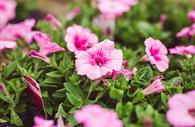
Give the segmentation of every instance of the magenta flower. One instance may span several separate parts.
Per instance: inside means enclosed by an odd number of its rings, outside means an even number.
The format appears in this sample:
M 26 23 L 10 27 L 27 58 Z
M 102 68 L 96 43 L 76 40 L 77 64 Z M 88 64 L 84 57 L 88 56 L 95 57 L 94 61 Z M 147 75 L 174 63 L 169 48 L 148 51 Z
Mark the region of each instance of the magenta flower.
M 34 28 L 35 23 L 35 19 L 26 19 L 26 20 L 17 24 L 9 24 L 1 30 L 0 31 L 1 33 L 0 40 L 7 41 L 15 41 L 19 39 L 20 38 L 24 39 L 27 44 L 30 44 L 32 41 L 34 32 L 32 30 L 33 26 Z
M 165 89 L 165 88 L 162 84 L 162 83 L 161 79 L 157 79 L 153 81 L 148 87 L 143 90 L 143 93 L 145 96 L 156 93 L 160 93 L 164 91 Z
M 54 42 L 51 42 L 48 37 L 44 35 L 44 34 L 40 32 L 36 32 L 34 36 L 34 37 L 38 44 L 40 48 L 39 52 L 35 51 L 36 50 L 31 50 L 29 54 L 31 56 L 29 57 L 40 59 L 48 63 L 50 63 L 50 61 L 47 55 L 57 52 L 65 51 L 63 50 L 65 49 L 59 46 L 59 45 Z
M 45 112 L 44 103 L 42 97 L 41 90 L 39 84 L 33 79 L 29 76 L 23 76 L 23 80 L 27 85 L 28 90 L 29 94 L 33 96 L 34 102 L 35 104 L 39 109 L 44 117 L 45 117 Z
M 84 51 L 92 47 L 96 44 L 98 43 L 98 39 L 96 35 L 91 32 L 88 28 L 84 28 L 78 25 L 74 25 L 72 26 L 67 28 L 67 32 L 64 39 L 65 39 L 65 42 L 66 40 L 68 50 L 72 52 L 80 51 Z
M 17 47 L 17 43 L 13 41 L 1 41 L 0 39 L 0 53 L 5 49 L 15 49 Z
M 105 40 L 102 42 L 97 44 L 93 47 L 85 51 L 78 52 L 76 55 L 76 69 L 78 74 L 81 75 L 85 75 L 92 80 L 94 80 L 106 75 L 114 70 L 118 71 L 119 70 L 121 69 L 122 65 L 122 61 L 123 57 L 122 52 L 121 50 L 114 49 L 114 42 L 109 40 Z M 89 70 L 93 70 L 94 71 L 89 71 Z
M 158 70 L 161 72 L 166 71 L 164 70 L 168 69 L 169 60 L 167 56 L 167 49 L 161 41 L 153 39 L 154 38 L 150 38 L 146 39 L 144 43 L 145 43 L 146 49 L 145 47 L 146 55 L 143 57 L 145 57 L 144 59 L 148 61 L 151 61 L 149 62 L 153 65 L 155 64 Z
M 95 17 L 92 22 L 93 22 L 93 24 L 102 29 L 103 33 L 107 34 L 108 35 L 113 35 L 114 34 L 115 26 L 115 20 L 108 18 L 103 15 L 98 15 L 100 16 Z
M 101 14 L 111 19 L 115 19 L 123 14 L 123 13 L 128 11 L 129 10 L 129 6 L 127 4 L 123 4 L 121 1 L 111 0 L 99 0 L 98 7 L 99 11 L 100 9 Z
M 90 105 L 86 106 L 80 110 L 74 113 L 74 117 L 76 120 L 78 122 L 82 124 L 83 124 L 84 127 L 123 127 L 123 125 L 121 121 L 119 120 L 117 114 L 114 112 L 103 108 L 98 105 L 94 104 L 92 105 Z
M 54 121 L 52 120 L 46 120 L 41 117 L 36 116 L 34 119 L 34 122 L 36 124 L 32 127 L 57 127 L 54 125 Z
M 52 26 L 56 27 L 54 28 L 58 28 L 62 27 L 62 23 L 53 15 L 52 14 L 48 14 L 43 18 L 52 24 Z
M 15 0 L 0 0 L 0 28 L 1 28 L 7 24 L 9 20 L 14 19 L 15 17 L 16 8 L 16 4 Z
M 67 21 L 68 20 L 72 20 L 73 19 L 78 15 L 79 15 L 80 11 L 80 7 L 78 6 L 76 7 L 75 7 L 69 12 L 68 13 L 66 16 Z
M 170 98 L 168 103 L 169 109 L 166 115 L 168 122 L 175 127 L 194 127 L 195 125 L 195 100 L 195 90 L 194 90 L 184 94 L 176 94 Z
M 190 21 L 195 22 L 195 10 L 191 10 L 188 14 L 187 16 L 189 20 L 192 20 Z
M 189 39 L 193 37 L 194 35 L 195 37 L 195 22 L 192 26 L 183 28 L 183 29 L 176 34 L 176 35 L 178 38 L 183 37 L 189 38 Z
M 177 46 L 173 48 L 169 49 L 170 53 L 172 54 L 183 55 L 189 57 L 191 57 L 192 54 L 195 54 L 195 46 L 191 45 L 189 46 Z

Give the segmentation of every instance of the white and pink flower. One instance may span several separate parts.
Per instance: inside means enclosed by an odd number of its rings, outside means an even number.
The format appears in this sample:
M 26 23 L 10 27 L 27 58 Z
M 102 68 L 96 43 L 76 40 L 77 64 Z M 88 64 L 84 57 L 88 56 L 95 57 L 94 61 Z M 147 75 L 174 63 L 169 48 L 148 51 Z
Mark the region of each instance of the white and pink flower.
M 15 49 L 17 47 L 17 43 L 13 41 L 1 41 L 0 39 L 0 53 L 5 49 Z
M 9 20 L 14 19 L 16 14 L 16 1 L 14 0 L 0 0 L 0 28 L 1 28 L 7 24 Z
M 189 20 L 192 20 L 190 21 L 195 22 L 195 10 L 191 10 L 188 14 L 187 16 Z
M 50 41 L 49 38 L 42 33 L 40 32 L 36 32 L 34 36 L 34 38 L 37 42 L 40 48 L 39 52 L 35 51 L 36 50 L 31 50 L 29 54 L 31 56 L 29 57 L 40 59 L 48 63 L 50 63 L 50 61 L 48 57 L 48 55 L 53 53 L 58 52 L 64 51 L 64 48 L 60 47 L 57 43 L 53 42 Z
M 182 37 L 190 38 L 189 39 L 195 36 L 195 22 L 192 26 L 186 27 L 184 28 L 175 35 L 179 38 Z
M 98 79 L 108 74 L 108 73 L 112 73 L 113 70 L 119 71 L 121 69 L 122 65 L 122 60 L 123 58 L 122 51 L 114 48 L 114 42 L 109 40 L 105 40 L 102 42 L 97 44 L 93 47 L 85 51 L 78 52 L 76 55 L 76 69 L 78 74 L 81 75 L 85 75 L 92 80 Z M 89 71 L 90 70 L 92 71 Z
M 177 127 L 194 127 L 195 125 L 195 94 L 195 90 L 193 90 L 189 92 L 184 94 L 176 94 L 170 98 L 168 103 L 169 109 L 166 115 L 166 117 L 168 121 L 172 126 Z
M 62 27 L 62 23 L 53 15 L 52 14 L 48 14 L 43 18 L 52 24 L 52 26 L 56 27 L 54 28 L 58 28 Z
M 92 47 L 96 44 L 98 43 L 98 39 L 96 35 L 91 32 L 88 28 L 84 28 L 78 25 L 72 25 L 74 26 L 68 27 L 66 32 L 67 32 L 64 39 L 65 39 L 65 42 L 66 40 L 68 50 L 72 52 L 83 51 L 84 51 Z
M 173 48 L 169 49 L 170 53 L 172 54 L 183 55 L 189 57 L 191 57 L 191 55 L 195 54 L 195 46 L 191 45 L 189 46 L 177 46 Z
M 74 117 L 76 120 L 78 122 L 82 124 L 83 124 L 84 127 L 123 127 L 123 125 L 121 121 L 119 119 L 116 113 L 112 111 L 105 109 L 98 105 L 94 104 L 93 105 L 89 105 L 84 107 L 80 110 L 74 113 Z
M 146 54 L 143 58 L 143 60 L 147 61 L 151 61 L 149 62 L 153 65 L 156 65 L 157 69 L 161 72 L 164 72 L 167 68 L 168 70 L 169 60 L 167 56 L 167 52 L 168 53 L 167 49 L 164 44 L 160 41 L 152 38 L 147 38 L 149 39 L 146 39 L 144 43 L 145 43 L 146 49 L 145 47 Z

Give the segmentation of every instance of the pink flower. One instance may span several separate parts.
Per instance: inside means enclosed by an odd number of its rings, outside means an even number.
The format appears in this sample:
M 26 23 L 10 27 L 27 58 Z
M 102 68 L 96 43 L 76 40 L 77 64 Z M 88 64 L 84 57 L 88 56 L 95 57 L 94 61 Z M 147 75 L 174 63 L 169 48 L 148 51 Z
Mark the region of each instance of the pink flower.
M 147 60 L 149 60 L 152 65 L 155 64 L 158 70 L 161 72 L 166 71 L 164 70 L 168 69 L 169 60 L 167 56 L 167 49 L 161 41 L 153 39 L 154 38 L 149 38 L 147 39 L 146 39 L 144 43 L 145 43 L 146 48 L 145 48 Z
M 33 26 L 34 28 L 35 23 L 35 19 L 26 19 L 26 20 L 17 24 L 9 24 L 1 30 L 0 31 L 1 32 L 0 36 L 0 40 L 7 41 L 15 41 L 19 39 L 20 38 L 24 39 L 27 44 L 30 44 L 32 41 L 34 32 L 32 30 Z
M 189 20 L 192 20 L 190 21 L 195 22 L 195 10 L 191 10 L 188 14 L 189 15 L 187 15 Z
M 125 5 L 128 5 L 130 7 L 137 4 L 138 2 L 138 0 L 114 0 L 122 3 Z
M 15 18 L 16 4 L 15 0 L 0 0 L 0 28 L 1 28 L 6 25 L 8 21 Z
M 1 41 L 0 39 L 0 54 L 4 49 L 8 49 L 6 48 L 11 49 L 15 49 L 17 47 L 17 43 L 13 41 Z
M 191 45 L 189 46 L 177 46 L 173 48 L 169 49 L 170 53 L 173 54 L 184 55 L 188 57 L 191 57 L 192 54 L 195 54 L 195 46 Z
M 92 23 L 103 30 L 103 34 L 104 33 L 108 35 L 113 35 L 114 34 L 115 26 L 115 20 L 108 18 L 103 15 L 98 15 L 100 16 L 95 17 L 92 22 L 94 22 Z
M 121 69 L 122 65 L 122 61 L 123 57 L 122 52 L 121 50 L 114 49 L 114 42 L 109 40 L 105 40 L 102 42 L 97 44 L 93 47 L 85 51 L 78 52 L 76 55 L 76 69 L 78 74 L 81 75 L 85 75 L 92 80 L 94 80 L 106 75 L 114 70 L 118 71 L 119 70 Z M 89 71 L 89 70 L 93 70 L 94 71 Z
M 42 97 L 41 90 L 39 84 L 33 79 L 29 76 L 23 76 L 22 80 L 23 78 L 23 81 L 27 84 L 29 95 L 30 93 L 33 97 L 35 105 L 38 107 L 44 117 L 45 117 L 45 112 L 44 103 Z
M 0 93 L 2 93 L 6 91 L 6 88 L 4 84 L 2 83 L 0 83 Z
M 122 3 L 122 2 L 114 0 L 100 0 L 98 4 L 98 9 L 100 10 L 101 14 L 111 19 L 115 19 L 123 14 L 123 13 L 128 11 L 129 10 L 129 6 L 125 4 Z
M 184 94 L 176 94 L 172 97 L 170 98 L 168 103 L 169 109 L 166 115 L 168 122 L 175 127 L 194 127 L 195 125 L 195 100 L 195 90 L 194 90 Z
M 36 50 L 31 50 L 29 54 L 32 58 L 35 58 L 40 59 L 48 63 L 50 63 L 50 61 L 48 57 L 47 56 L 47 55 L 57 52 L 64 51 L 64 48 L 60 47 L 59 45 L 54 42 L 51 42 L 48 37 L 44 35 L 44 34 L 40 32 L 36 32 L 34 36 L 34 37 L 38 44 L 40 48 L 39 52 L 35 51 Z
M 98 43 L 98 39 L 96 35 L 91 32 L 88 28 L 84 28 L 78 25 L 74 25 L 72 26 L 67 28 L 67 32 L 65 36 L 65 42 L 66 40 L 68 50 L 72 52 L 80 51 L 84 51 L 92 47 L 96 44 Z
M 79 15 L 80 11 L 80 7 L 78 6 L 76 7 L 75 7 L 69 12 L 68 13 L 66 16 L 67 21 L 68 20 L 72 20 L 73 19 L 78 15 Z
M 176 34 L 176 36 L 179 38 L 180 37 L 193 38 L 191 37 L 195 36 L 195 22 L 192 26 L 183 28 L 183 29 Z
M 37 117 L 34 118 L 35 125 L 32 127 L 57 127 L 55 126 L 54 125 L 54 121 L 52 120 L 46 120 L 42 118 L 37 116 Z
M 48 14 L 43 18 L 46 20 L 51 23 L 54 27 L 58 28 L 62 27 L 62 23 L 54 16 L 52 14 Z
M 162 84 L 162 83 L 161 79 L 157 79 L 153 81 L 152 84 L 151 84 L 146 88 L 143 90 L 143 93 L 145 96 L 156 93 L 160 93 L 164 91 L 165 89 L 165 88 Z
M 92 105 L 90 105 L 86 106 L 80 110 L 74 113 L 74 117 L 76 120 L 78 122 L 82 124 L 83 124 L 84 127 L 123 127 L 123 125 L 121 121 L 119 120 L 117 114 L 114 112 L 103 108 L 98 105 L 94 104 Z

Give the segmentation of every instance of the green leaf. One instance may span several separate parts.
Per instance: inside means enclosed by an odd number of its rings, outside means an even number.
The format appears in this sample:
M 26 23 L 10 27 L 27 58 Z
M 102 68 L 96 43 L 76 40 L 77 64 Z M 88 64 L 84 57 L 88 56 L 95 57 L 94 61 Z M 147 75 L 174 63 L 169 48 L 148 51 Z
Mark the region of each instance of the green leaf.
M 62 105 L 64 104 L 61 103 L 58 108 L 58 110 L 55 116 L 55 118 L 59 118 L 60 115 L 65 118 L 66 116 L 66 112 L 64 110 Z
M 22 120 L 20 118 L 14 110 L 11 110 L 11 114 L 10 123 L 15 125 L 19 127 L 23 126 Z
M 16 68 L 17 64 L 18 63 L 14 62 L 5 67 L 4 72 L 3 70 L 3 74 L 4 78 L 7 78 Z
M 50 72 L 46 74 L 47 76 L 57 78 L 63 77 L 63 74 L 58 71 L 52 71 L 54 72 Z
M 75 106 L 80 107 L 82 104 L 82 100 L 79 98 L 72 95 L 73 94 L 66 93 L 68 99 L 71 104 Z
M 64 85 L 66 89 L 70 94 L 71 92 L 71 96 L 72 95 L 79 98 L 84 98 L 84 94 L 80 87 L 72 84 L 70 83 L 64 83 Z
M 120 101 L 121 100 L 124 93 L 124 91 L 119 89 L 113 88 L 111 88 L 111 90 L 109 92 L 110 97 L 115 100 Z

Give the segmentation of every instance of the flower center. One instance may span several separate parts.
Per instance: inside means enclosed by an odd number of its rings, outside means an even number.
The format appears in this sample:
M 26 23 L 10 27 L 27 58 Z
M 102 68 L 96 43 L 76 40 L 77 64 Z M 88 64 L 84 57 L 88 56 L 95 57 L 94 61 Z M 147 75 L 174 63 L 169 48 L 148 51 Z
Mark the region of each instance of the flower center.
M 100 52 L 96 52 L 92 54 L 91 55 L 91 60 L 90 61 L 92 65 L 96 65 L 101 66 L 107 63 L 108 59 L 109 58 L 106 58 L 104 53 Z
M 75 36 L 74 41 L 75 46 L 77 49 L 84 50 L 86 49 L 85 45 L 87 41 L 87 39 L 81 39 L 77 36 Z
M 0 11 L 1 11 L 5 10 L 5 6 L 0 4 Z
M 192 117 L 193 116 L 195 119 L 195 108 L 193 109 L 188 110 L 188 111 Z
M 157 61 L 161 60 L 159 56 L 158 57 L 159 51 L 159 49 L 156 49 L 152 47 L 151 46 L 150 51 L 151 55 L 153 56 L 156 61 Z

